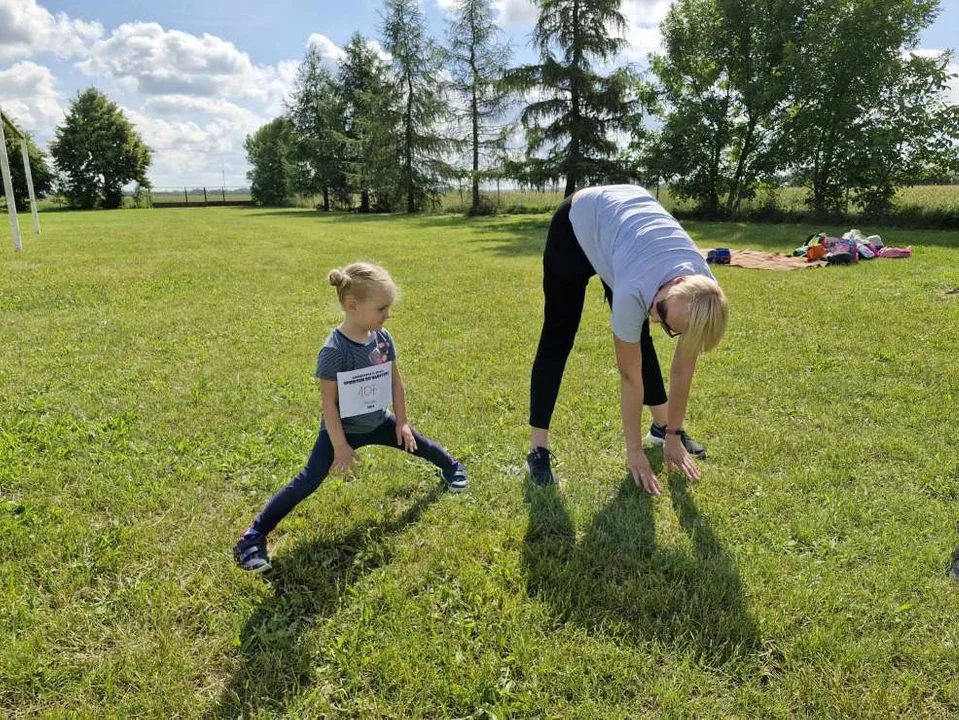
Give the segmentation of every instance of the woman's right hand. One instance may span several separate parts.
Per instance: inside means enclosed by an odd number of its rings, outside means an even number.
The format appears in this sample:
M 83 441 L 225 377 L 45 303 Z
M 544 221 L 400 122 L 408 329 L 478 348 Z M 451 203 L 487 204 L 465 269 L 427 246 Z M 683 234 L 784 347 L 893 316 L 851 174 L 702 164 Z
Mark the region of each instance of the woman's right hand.
M 334 447 L 334 455 L 331 472 L 336 475 L 352 476 L 356 470 L 355 461 L 355 454 L 351 446 L 346 444 Z
M 639 487 L 654 495 L 661 495 L 662 491 L 657 476 L 653 471 L 645 454 L 642 447 L 634 449 L 627 448 L 627 461 L 635 483 Z

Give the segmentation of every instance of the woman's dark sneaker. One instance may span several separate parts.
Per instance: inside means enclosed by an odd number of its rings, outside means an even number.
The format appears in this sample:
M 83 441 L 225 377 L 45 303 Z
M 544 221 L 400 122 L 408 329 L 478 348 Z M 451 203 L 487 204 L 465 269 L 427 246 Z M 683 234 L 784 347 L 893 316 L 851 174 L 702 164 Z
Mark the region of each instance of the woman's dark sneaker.
M 465 491 L 468 487 L 468 480 L 466 468 L 462 463 L 458 462 L 453 466 L 442 472 L 443 479 L 448 491 L 455 493 Z
M 951 579 L 959 581 L 959 547 L 957 547 L 951 557 L 948 574 Z
M 248 571 L 259 573 L 269 570 L 271 566 L 267 550 L 267 537 L 259 532 L 246 531 L 239 539 L 233 550 L 234 557 L 239 567 Z
M 649 432 L 644 440 L 646 444 L 660 447 L 665 444 L 667 426 L 658 426 L 655 422 L 651 424 Z M 680 438 L 684 447 L 690 455 L 702 459 L 706 457 L 706 449 L 694 440 L 682 429 L 680 432 Z
M 539 486 L 547 486 L 556 482 L 555 476 L 551 467 L 551 458 L 553 455 L 549 449 L 544 447 L 536 447 L 526 456 L 526 465 L 528 474 L 535 484 Z

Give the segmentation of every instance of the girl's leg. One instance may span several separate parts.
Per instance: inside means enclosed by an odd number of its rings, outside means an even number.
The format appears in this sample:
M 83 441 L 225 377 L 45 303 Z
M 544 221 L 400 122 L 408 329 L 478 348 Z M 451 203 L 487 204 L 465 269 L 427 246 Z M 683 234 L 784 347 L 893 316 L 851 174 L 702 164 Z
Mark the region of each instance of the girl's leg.
M 265 535 L 272 531 L 281 520 L 299 503 L 317 489 L 329 473 L 333 460 L 333 447 L 328 432 L 321 430 L 305 467 L 270 500 L 253 522 L 252 529 Z
M 451 456 L 447 450 L 437 443 L 420 434 L 417 430 L 413 429 L 413 433 L 417 447 L 413 455 L 427 460 L 442 470 L 449 470 L 457 464 L 457 460 Z M 397 442 L 396 433 L 396 420 L 392 414 L 388 414 L 386 420 L 371 433 L 363 436 L 362 444 L 373 444 L 401 449 Z

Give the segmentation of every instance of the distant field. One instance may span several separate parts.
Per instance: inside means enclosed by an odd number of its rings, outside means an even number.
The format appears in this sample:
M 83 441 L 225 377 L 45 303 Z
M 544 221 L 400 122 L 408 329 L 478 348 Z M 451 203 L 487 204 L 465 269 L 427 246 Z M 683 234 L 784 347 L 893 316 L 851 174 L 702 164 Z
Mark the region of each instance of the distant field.
M 548 191 L 501 189 L 498 193 L 494 187 L 482 191 L 504 214 L 550 212 L 563 198 L 562 190 L 546 190 Z M 926 212 L 959 210 L 959 185 L 915 186 L 901 189 L 895 197 L 894 208 L 901 210 L 907 207 L 914 207 Z M 800 211 L 808 209 L 804 202 L 809 192 L 803 188 L 788 187 L 769 192 L 764 190 L 754 199 L 743 204 L 743 209 L 747 210 L 766 204 L 772 204 L 784 211 Z M 470 192 L 453 190 L 441 197 L 437 212 L 465 212 L 470 203 Z M 201 204 L 204 199 L 202 191 L 163 190 L 151 193 L 153 200 L 159 202 L 187 202 Z M 693 210 L 693 203 L 675 199 L 667 188 L 651 189 L 667 209 L 685 211 Z M 207 199 L 211 201 L 224 199 L 247 201 L 253 199 L 248 191 L 228 191 L 224 194 L 219 189 L 207 188 Z M 301 197 L 294 202 L 297 207 L 314 208 L 322 201 L 322 197 Z M 41 209 L 62 208 L 64 203 L 54 198 L 40 200 Z M 133 207 L 132 197 L 125 199 L 125 207 Z M 852 204 L 849 211 L 856 212 L 859 208 Z

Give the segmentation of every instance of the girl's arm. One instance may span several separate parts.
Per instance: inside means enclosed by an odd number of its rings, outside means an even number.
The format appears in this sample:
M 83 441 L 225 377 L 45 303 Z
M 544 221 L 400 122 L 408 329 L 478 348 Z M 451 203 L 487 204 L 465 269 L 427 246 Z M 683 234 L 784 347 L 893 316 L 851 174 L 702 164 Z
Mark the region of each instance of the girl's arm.
M 346 440 L 337 404 L 338 396 L 338 386 L 335 380 L 321 379 L 322 409 L 325 425 L 334 449 L 333 472 L 352 472 L 355 468 L 353 450 Z
M 408 422 L 405 392 L 405 388 L 398 365 L 398 361 L 394 359 L 392 367 L 392 392 L 393 408 L 396 419 L 396 430 L 397 444 L 409 452 L 415 451 L 417 446 L 411 429 Z

